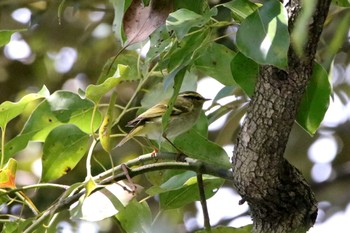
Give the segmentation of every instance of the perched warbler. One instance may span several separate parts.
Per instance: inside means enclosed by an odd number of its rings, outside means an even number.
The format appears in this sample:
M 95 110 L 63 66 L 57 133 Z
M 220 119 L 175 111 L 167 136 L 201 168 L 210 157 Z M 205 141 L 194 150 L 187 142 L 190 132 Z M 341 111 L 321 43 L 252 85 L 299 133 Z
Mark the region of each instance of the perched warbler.
M 193 91 L 187 91 L 178 94 L 169 119 L 168 126 L 163 133 L 162 118 L 168 107 L 169 99 L 164 100 L 144 112 L 131 121 L 125 126 L 130 127 L 134 128 L 121 140 L 117 146 L 118 147 L 122 145 L 134 136 L 144 136 L 150 139 L 161 142 L 163 138 L 167 140 L 172 144 L 168 139 L 173 138 L 191 129 L 196 122 L 199 116 L 203 106 L 203 103 L 210 99 L 206 99 L 199 94 Z

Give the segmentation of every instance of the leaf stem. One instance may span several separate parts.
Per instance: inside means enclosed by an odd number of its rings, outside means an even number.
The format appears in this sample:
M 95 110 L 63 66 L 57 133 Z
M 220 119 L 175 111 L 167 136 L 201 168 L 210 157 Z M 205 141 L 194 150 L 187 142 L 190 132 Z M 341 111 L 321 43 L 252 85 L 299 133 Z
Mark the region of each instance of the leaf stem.
M 93 136 L 94 140 L 96 140 L 96 136 L 94 130 L 94 120 L 95 116 L 98 106 L 99 105 L 95 104 L 93 110 L 90 124 L 90 128 L 92 136 Z
M 6 127 L 6 123 L 3 128 L 1 126 L 1 157 L 0 168 L 3 168 L 5 156 L 5 143 Z
M 89 150 L 87 157 L 86 164 L 86 169 L 87 175 L 86 180 L 88 180 L 91 176 L 92 178 L 91 173 L 91 162 L 93 151 L 98 141 L 94 138 Z
M 47 188 L 52 187 L 65 189 L 65 190 L 69 188 L 71 186 L 58 184 L 50 183 L 40 183 L 38 184 L 30 185 L 21 187 L 21 188 L 12 189 L 8 190 L 0 189 L 0 194 L 0 198 L 5 195 L 9 195 L 13 193 L 27 190 L 41 188 Z M 1 192 L 3 191 L 5 191 L 6 192 Z
M 140 81 L 135 91 L 132 96 L 128 102 L 125 106 L 121 113 L 120 113 L 118 117 L 114 123 L 117 124 L 126 112 L 128 111 L 129 107 L 136 96 L 141 89 L 144 84 L 148 79 L 150 76 L 149 74 L 153 72 L 156 69 L 157 65 L 158 64 L 156 64 L 144 79 Z

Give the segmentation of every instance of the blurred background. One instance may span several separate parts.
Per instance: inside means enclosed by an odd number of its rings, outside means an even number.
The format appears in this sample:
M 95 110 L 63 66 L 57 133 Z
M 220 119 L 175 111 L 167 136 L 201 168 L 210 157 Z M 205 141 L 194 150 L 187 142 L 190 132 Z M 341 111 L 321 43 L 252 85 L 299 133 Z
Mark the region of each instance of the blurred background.
M 40 90 L 43 85 L 47 86 L 51 93 L 61 89 L 76 92 L 80 89 L 85 89 L 87 85 L 96 83 L 105 62 L 117 53 L 120 48 L 112 29 L 114 10 L 108 1 L 68 0 L 61 5 L 61 1 L 15 0 L 1 0 L 0 5 L 0 30 L 24 29 L 12 35 L 10 43 L 0 49 L 0 103 L 7 100 L 16 101 L 23 95 Z M 350 17 L 349 10 L 332 6 L 319 46 L 317 59 L 331 74 L 331 81 L 334 91 L 328 111 L 318 132 L 312 137 L 295 123 L 286 151 L 286 158 L 301 171 L 311 185 L 319 202 L 319 211 L 316 225 L 308 232 L 329 232 L 335 229 L 344 229 L 344 233 L 350 217 L 350 70 L 350 38 L 349 24 L 346 36 L 337 34 L 337 27 Z M 208 200 L 211 223 L 238 227 L 251 223 L 247 205 L 237 205 L 240 198 L 230 184 L 225 184 L 214 197 Z M 21 186 L 38 183 L 40 176 L 41 143 L 31 142 L 27 148 L 16 155 L 19 165 L 17 184 Z M 67 214 L 57 226 L 67 232 L 113 232 L 113 223 L 108 220 L 96 223 L 70 221 Z M 185 228 L 190 232 L 202 226 L 202 219 L 200 204 L 196 203 L 185 210 Z M 209 77 L 201 77 L 198 83 L 197 91 L 207 98 L 214 98 L 223 85 Z M 32 199 L 42 210 L 59 195 L 46 189 L 45 193 L 37 192 Z M 28 116 L 24 114 L 8 125 L 6 141 L 10 139 L 20 132 Z M 58 180 L 62 183 L 69 184 L 85 179 L 84 161 L 73 170 L 74 175 Z M 210 125 L 210 139 L 216 141 L 229 116 L 225 115 Z M 133 92 L 134 83 L 130 82 L 122 86 L 120 101 L 125 103 Z M 236 135 L 235 133 L 219 141 L 231 156 Z M 217 17 L 221 18 L 230 17 L 226 9 L 221 9 Z M 235 28 L 225 28 L 217 33 L 235 32 Z M 229 40 L 218 41 L 232 48 L 234 44 Z M 14 212 L 20 211 L 20 207 L 13 206 L 11 210 L 1 210 Z M 141 153 L 140 149 L 134 152 L 134 157 Z M 100 171 L 97 167 L 95 173 Z M 138 178 L 141 184 L 142 178 Z

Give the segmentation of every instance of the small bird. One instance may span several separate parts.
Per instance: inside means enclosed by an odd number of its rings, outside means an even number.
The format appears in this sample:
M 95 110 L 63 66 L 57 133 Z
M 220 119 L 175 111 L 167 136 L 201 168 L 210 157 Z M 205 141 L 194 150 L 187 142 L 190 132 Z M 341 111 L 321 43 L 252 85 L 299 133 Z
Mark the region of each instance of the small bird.
M 144 112 L 131 121 L 125 126 L 130 127 L 134 128 L 121 140 L 117 146 L 118 147 L 122 145 L 134 136 L 144 136 L 150 139 L 161 142 L 163 138 L 170 142 L 173 146 L 169 138 L 173 138 L 191 129 L 198 119 L 203 106 L 203 103 L 208 100 L 196 92 L 192 91 L 186 91 L 179 94 L 176 99 L 169 119 L 168 126 L 163 133 L 162 118 L 168 107 L 169 99 L 164 100 Z

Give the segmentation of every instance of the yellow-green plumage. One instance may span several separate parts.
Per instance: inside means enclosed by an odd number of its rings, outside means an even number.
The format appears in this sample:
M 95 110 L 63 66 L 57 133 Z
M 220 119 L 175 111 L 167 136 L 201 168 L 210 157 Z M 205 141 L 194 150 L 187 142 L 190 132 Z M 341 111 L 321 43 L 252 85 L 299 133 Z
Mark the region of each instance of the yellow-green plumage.
M 191 129 L 197 120 L 200 114 L 203 104 L 207 100 L 199 94 L 195 92 L 191 91 L 187 91 L 179 94 L 174 104 L 169 120 L 168 126 L 164 134 L 168 138 L 174 138 L 179 135 Z M 162 140 L 163 133 L 162 124 L 162 117 L 166 111 L 168 106 L 168 99 L 162 101 L 149 109 L 143 113 L 127 124 L 128 127 L 134 127 L 120 142 L 117 146 L 121 146 L 130 139 L 135 136 L 144 136 L 150 139 L 160 141 Z

